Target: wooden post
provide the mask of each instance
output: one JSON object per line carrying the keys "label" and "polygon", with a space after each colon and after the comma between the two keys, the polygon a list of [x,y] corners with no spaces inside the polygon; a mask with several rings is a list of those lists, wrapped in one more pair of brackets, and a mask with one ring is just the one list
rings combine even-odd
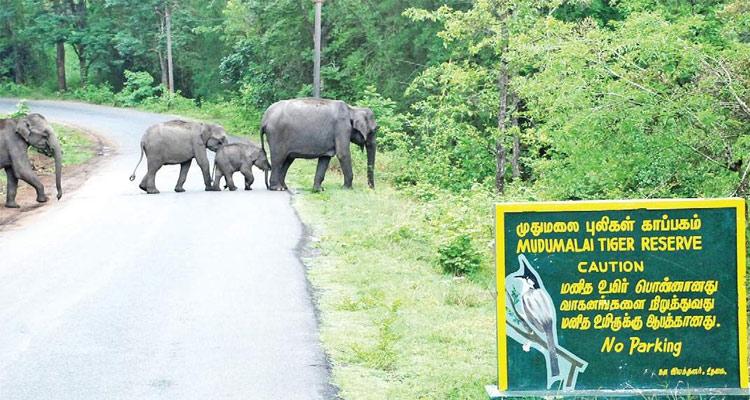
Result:
{"label": "wooden post", "polygon": [[316,98],[320,98],[321,86],[320,72],[321,56],[321,22],[322,4],[325,0],[313,0],[315,4],[315,26],[314,49],[314,89],[313,96]]}
{"label": "wooden post", "polygon": [[171,18],[170,6],[168,1],[165,7],[165,16],[167,48],[168,85],[169,93],[174,93],[174,78],[173,74],[174,72],[173,68],[172,47]]}

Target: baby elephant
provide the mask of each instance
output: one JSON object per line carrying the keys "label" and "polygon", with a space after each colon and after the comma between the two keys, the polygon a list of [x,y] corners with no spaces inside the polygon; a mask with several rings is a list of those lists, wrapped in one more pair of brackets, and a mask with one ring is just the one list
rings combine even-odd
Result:
{"label": "baby elephant", "polygon": [[254,181],[252,169],[253,165],[266,172],[271,171],[271,166],[267,159],[265,152],[255,145],[248,143],[233,143],[222,146],[217,152],[215,157],[213,185],[214,190],[220,190],[220,181],[222,176],[226,179],[226,186],[233,192],[238,188],[233,183],[232,175],[239,170],[245,177],[245,190],[252,190],[251,186]]}

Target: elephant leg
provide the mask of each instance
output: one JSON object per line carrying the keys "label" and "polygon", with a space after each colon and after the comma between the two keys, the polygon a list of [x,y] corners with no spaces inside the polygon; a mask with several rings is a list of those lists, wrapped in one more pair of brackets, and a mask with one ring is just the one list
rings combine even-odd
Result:
{"label": "elephant leg", "polygon": [[281,173],[283,169],[282,167],[286,162],[287,156],[280,154],[272,154],[272,159],[273,161],[269,186],[270,190],[279,191],[286,190],[282,184]]}
{"label": "elephant leg", "polygon": [[220,182],[221,184],[221,179],[223,175],[222,171],[220,168],[216,168],[215,174],[213,178],[213,191],[221,191]]}
{"label": "elephant leg", "polygon": [[322,190],[321,185],[324,180],[325,176],[331,157],[324,156],[319,158],[315,175],[314,182],[313,191],[318,192]]}
{"label": "elephant leg", "polygon": [[148,174],[145,174],[142,179],[139,185],[139,188],[145,192],[147,192]]}
{"label": "elephant leg", "polygon": [[187,161],[180,164],[180,174],[176,186],[174,190],[179,193],[185,192],[183,186],[186,180],[188,172],[192,162],[192,159]]}
{"label": "elephant leg", "polygon": [[252,190],[251,185],[252,185],[254,181],[254,177],[252,169],[252,166],[249,164],[244,164],[241,168],[241,170],[240,170],[244,177],[245,181],[245,190]]}
{"label": "elephant leg", "polygon": [[155,182],[155,176],[158,171],[162,166],[161,162],[153,160],[148,160],[147,167],[148,165],[148,170],[146,176],[144,177],[146,181],[145,189],[148,194],[156,194],[161,193],[156,189]]}
{"label": "elephant leg", "polygon": [[48,201],[48,198],[45,194],[44,187],[41,182],[29,166],[28,168],[12,168],[18,174],[17,178],[26,182],[30,184],[36,190],[37,196],[36,202],[42,203]]}
{"label": "elephant leg", "polygon": [[233,173],[227,173],[225,176],[227,187],[228,187],[230,191],[236,191],[237,189],[233,181]]}
{"label": "elephant leg", "polygon": [[204,149],[203,154],[197,153],[195,157],[198,164],[202,172],[205,186],[205,191],[214,191],[214,187],[211,180],[209,163]]}
{"label": "elephant leg", "polygon": [[352,188],[353,174],[352,170],[352,166],[351,155],[348,148],[347,148],[337,153],[337,157],[339,160],[343,175],[344,175],[344,183],[343,187],[348,189]]}
{"label": "elephant leg", "polygon": [[19,208],[19,206],[15,201],[16,196],[18,184],[18,179],[15,175],[14,170],[10,167],[6,167],[5,169],[7,180],[7,190],[5,208]]}
{"label": "elephant leg", "polygon": [[288,188],[285,182],[285,179],[288,171],[294,160],[295,159],[291,157],[287,157],[281,168],[280,178],[281,178],[280,182],[283,188],[283,190],[288,190]]}

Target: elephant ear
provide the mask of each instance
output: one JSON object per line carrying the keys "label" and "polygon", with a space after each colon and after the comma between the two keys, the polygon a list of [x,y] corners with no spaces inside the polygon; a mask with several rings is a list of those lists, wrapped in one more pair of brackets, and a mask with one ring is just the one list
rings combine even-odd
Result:
{"label": "elephant ear", "polygon": [[27,118],[23,118],[19,120],[19,121],[16,127],[16,132],[25,142],[29,143],[31,131],[31,127],[29,122]]}
{"label": "elephant ear", "polygon": [[367,122],[364,113],[359,110],[355,108],[352,108],[350,114],[350,121],[353,129],[357,130],[363,137],[367,138],[368,133],[367,126]]}
{"label": "elephant ear", "polygon": [[201,140],[205,146],[207,143],[211,136],[211,131],[209,125],[203,123],[199,123],[198,125],[198,129],[200,132]]}
{"label": "elephant ear", "polygon": [[255,162],[260,156],[260,150],[252,149],[254,148],[248,148],[246,152],[246,156],[251,163]]}

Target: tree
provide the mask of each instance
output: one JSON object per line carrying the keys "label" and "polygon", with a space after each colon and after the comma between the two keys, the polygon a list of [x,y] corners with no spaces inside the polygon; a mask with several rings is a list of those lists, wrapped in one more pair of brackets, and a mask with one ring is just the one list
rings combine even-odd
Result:
{"label": "tree", "polygon": [[[476,83],[484,86],[473,89],[478,93],[486,91],[489,77],[494,74],[496,94],[485,96],[487,100],[495,101],[494,110],[496,131],[492,133],[486,120],[477,120],[476,129],[485,132],[483,149],[491,154],[494,159],[494,188],[499,193],[503,193],[505,188],[508,141],[512,143],[511,148],[512,153],[511,162],[513,178],[521,178],[520,157],[521,145],[517,109],[521,99],[518,93],[513,90],[513,78],[519,74],[522,66],[512,64],[509,54],[511,50],[510,37],[522,32],[543,12],[556,9],[560,2],[533,2],[497,0],[477,0],[470,10],[462,11],[444,6],[435,11],[410,9],[408,15],[417,21],[434,20],[443,22],[444,30],[438,34],[447,45],[462,50],[454,53],[451,63],[457,58],[465,60],[465,68],[479,72],[485,77]],[[446,64],[426,70],[444,71],[436,73],[454,73],[455,69],[446,68]],[[480,107],[486,110],[488,105],[484,104]],[[465,69],[459,73],[466,74]],[[470,109],[467,116],[471,116]]]}
{"label": "tree", "polygon": [[629,197],[699,197],[747,195],[745,170],[739,169],[747,160],[750,115],[747,105],[749,83],[747,69],[748,47],[714,29],[719,22],[712,8],[704,15],[663,10],[625,13],[626,18],[603,27],[588,19],[570,24],[549,18],[542,20],[519,44],[519,52],[525,50],[524,60],[533,72],[518,84],[529,106],[529,117],[536,122],[535,131],[550,142],[549,157],[536,162],[540,177],[539,185],[554,198]]}

